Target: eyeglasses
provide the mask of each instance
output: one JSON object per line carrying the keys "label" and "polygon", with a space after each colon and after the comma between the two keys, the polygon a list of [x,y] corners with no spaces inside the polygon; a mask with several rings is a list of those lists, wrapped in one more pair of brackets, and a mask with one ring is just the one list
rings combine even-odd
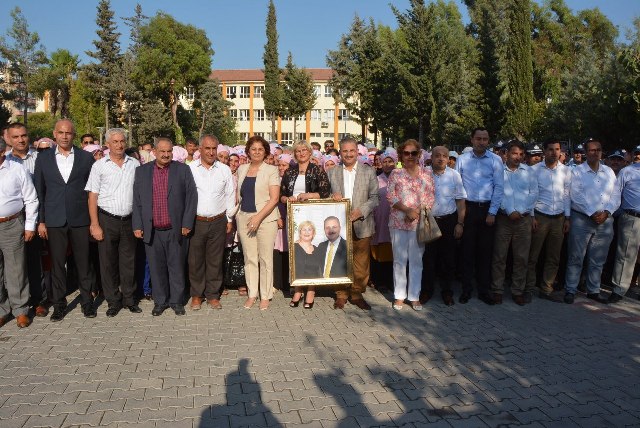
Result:
{"label": "eyeglasses", "polygon": [[418,155],[420,153],[417,151],[403,151],[403,155],[406,156],[412,156],[414,157]]}

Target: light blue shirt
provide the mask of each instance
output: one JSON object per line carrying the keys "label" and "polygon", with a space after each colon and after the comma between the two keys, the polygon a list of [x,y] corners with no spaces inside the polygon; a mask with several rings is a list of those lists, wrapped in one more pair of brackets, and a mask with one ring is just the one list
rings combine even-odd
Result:
{"label": "light blue shirt", "polygon": [[565,216],[570,216],[571,203],[570,196],[571,168],[558,162],[555,168],[552,169],[547,167],[544,161],[531,167],[536,177],[538,185],[538,197],[535,206],[535,210],[548,215],[556,215],[564,213]]}
{"label": "light blue shirt", "polygon": [[435,188],[435,195],[434,204],[432,208],[432,215],[438,217],[451,214],[457,212],[456,200],[466,199],[467,195],[464,188],[460,174],[456,171],[448,167],[440,174],[433,172]]}
{"label": "light blue shirt", "polygon": [[489,215],[496,215],[502,201],[504,188],[503,165],[501,158],[487,150],[482,156],[476,156],[473,151],[462,154],[458,159],[456,163],[456,170],[460,173],[467,196],[467,200],[475,202],[483,202],[490,201]]}
{"label": "light blue shirt", "polygon": [[597,172],[593,171],[585,161],[584,163],[573,168],[572,173],[570,192],[571,202],[571,208],[588,216],[590,216],[597,212],[608,211],[612,214],[617,210],[620,205],[621,194],[613,170],[606,165],[600,164]]}
{"label": "light blue shirt", "polygon": [[640,213],[640,163],[634,163],[622,169],[619,173],[617,180],[617,186],[621,194],[622,200],[621,205],[621,209],[632,210]]}
{"label": "light blue shirt", "polygon": [[502,199],[501,208],[509,215],[515,211],[521,214],[532,213],[538,196],[538,183],[534,172],[530,167],[522,163],[514,170],[510,170],[506,164],[503,169],[504,179],[504,194]]}

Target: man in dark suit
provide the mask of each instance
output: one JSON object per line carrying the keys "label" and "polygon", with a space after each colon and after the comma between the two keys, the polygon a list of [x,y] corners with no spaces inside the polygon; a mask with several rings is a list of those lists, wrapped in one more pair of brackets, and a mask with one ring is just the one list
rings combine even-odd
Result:
{"label": "man in dark suit", "polygon": [[335,278],[347,276],[347,242],[340,235],[341,227],[339,219],[334,216],[329,216],[324,221],[324,229],[327,240],[320,243],[317,248],[323,260],[322,270],[324,278]]}
{"label": "man in dark suit", "polygon": [[48,150],[40,153],[35,163],[34,182],[40,203],[38,233],[41,238],[48,240],[52,264],[52,275],[51,290],[46,291],[54,310],[51,316],[51,321],[60,321],[64,318],[67,303],[66,298],[67,289],[65,264],[68,246],[70,242],[77,270],[82,310],[85,317],[92,318],[96,316],[91,290],[93,286],[89,259],[89,228],[88,196],[84,189],[88,179],[94,159],[90,153],[74,147],[75,128],[71,120],[63,119],[56,122],[53,134],[57,145],[55,150]]}
{"label": "man in dark suit", "polygon": [[155,142],[156,160],[136,169],[134,185],[132,226],[136,237],[143,239],[151,273],[152,293],[155,305],[152,311],[152,316],[160,316],[170,305],[177,315],[185,315],[184,302],[186,253],[189,245],[188,236],[194,226],[197,204],[197,191],[193,176],[188,166],[172,160],[173,142],[166,138],[160,138]]}

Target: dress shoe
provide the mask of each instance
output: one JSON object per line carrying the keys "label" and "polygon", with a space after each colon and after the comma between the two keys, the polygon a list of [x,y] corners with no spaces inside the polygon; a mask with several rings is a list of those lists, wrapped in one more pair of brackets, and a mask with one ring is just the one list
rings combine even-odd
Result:
{"label": "dress shoe", "polygon": [[83,315],[87,318],[94,318],[97,316],[97,312],[95,308],[94,308],[92,304],[88,304],[82,308]]}
{"label": "dress shoe", "polygon": [[571,293],[565,293],[564,298],[564,303],[569,304],[573,304],[575,300],[575,295]]}
{"label": "dress shoe", "polygon": [[192,297],[191,304],[191,309],[195,311],[196,310],[200,310],[201,308],[202,298],[200,297]]}
{"label": "dress shoe", "polygon": [[354,305],[363,310],[371,310],[371,306],[362,298],[358,298],[360,299],[350,300],[350,302],[353,306]]}
{"label": "dress shoe", "polygon": [[37,305],[35,308],[35,315],[38,317],[45,317],[48,315],[49,311],[46,307],[41,305]]}
{"label": "dress shoe", "polygon": [[153,309],[152,310],[152,316],[159,316],[168,308],[165,306],[155,305]]}
{"label": "dress shoe", "polygon": [[135,305],[125,306],[125,308],[126,308],[132,313],[142,313],[142,309],[137,305],[133,304]]}
{"label": "dress shoe", "polygon": [[[498,305],[503,303],[503,298],[502,294],[498,293],[492,293],[490,297],[493,302],[493,304],[498,304]],[[482,301],[482,295],[481,295],[479,297]]]}
{"label": "dress shoe", "polygon": [[8,320],[9,316],[7,315],[8,316],[0,317],[0,327],[4,326]]}
{"label": "dress shoe", "polygon": [[452,294],[444,294],[442,297],[443,301],[446,306],[451,306],[455,304],[455,302]]}
{"label": "dress shoe", "polygon": [[347,299],[341,298],[336,298],[333,307],[335,309],[343,309],[347,302]]}
{"label": "dress shoe", "polygon": [[562,301],[562,297],[555,292],[553,292],[548,294],[543,292],[540,292],[538,296],[540,300],[541,299],[546,300],[557,303],[561,303]]}
{"label": "dress shoe", "polygon": [[530,304],[532,302],[533,298],[533,293],[531,292],[524,292],[522,296],[523,296],[524,300],[524,301],[526,304]]}
{"label": "dress shoe", "polygon": [[150,294],[145,294],[143,297],[144,300],[151,301],[152,299],[152,295]]}
{"label": "dress shoe", "polygon": [[424,304],[428,302],[432,297],[432,293],[426,292],[422,292],[421,294],[420,292],[419,300],[421,304]]}
{"label": "dress shoe", "polygon": [[512,298],[514,302],[515,303],[520,306],[524,306],[526,304],[525,297],[522,295],[513,295]]}
{"label": "dress shoe", "polygon": [[587,294],[587,298],[588,298],[595,301],[599,303],[606,304],[608,303],[608,299],[600,295],[602,294],[599,293],[591,293]]}
{"label": "dress shoe", "polygon": [[31,323],[31,319],[25,314],[21,314],[16,317],[17,326],[20,328],[24,328],[29,326]]}
{"label": "dress shoe", "polygon": [[213,309],[222,309],[222,306],[219,299],[210,299],[208,300],[207,301],[208,305]]}
{"label": "dress shoe", "polygon": [[175,315],[179,316],[183,316],[187,314],[186,313],[184,306],[180,305],[177,305],[173,307],[173,308]]}
{"label": "dress shoe", "polygon": [[611,304],[617,303],[623,299],[623,296],[620,295],[613,292],[612,292],[608,298],[607,301],[610,305]]}
{"label": "dress shoe", "polygon": [[121,309],[120,307],[109,307],[107,311],[106,312],[106,316],[109,317],[114,317],[118,314]]}
{"label": "dress shoe", "polygon": [[54,308],[53,312],[50,318],[50,321],[54,322],[58,322],[63,320],[65,316],[65,309],[59,308]]}
{"label": "dress shoe", "polygon": [[460,296],[459,299],[459,303],[464,304],[468,303],[471,297],[471,294],[467,292],[463,292]]}

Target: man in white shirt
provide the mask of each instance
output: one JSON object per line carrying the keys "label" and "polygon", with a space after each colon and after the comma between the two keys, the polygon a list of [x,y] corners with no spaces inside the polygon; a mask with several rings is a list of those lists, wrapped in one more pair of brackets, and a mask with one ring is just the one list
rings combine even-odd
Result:
{"label": "man in white shirt", "polygon": [[18,327],[23,328],[29,326],[31,321],[28,315],[29,307],[29,288],[25,271],[25,252],[24,243],[30,241],[34,237],[37,218],[38,202],[36,191],[26,168],[17,162],[7,160],[5,154],[6,142],[0,138],[0,295],[4,297],[0,301],[0,326],[5,325],[11,313],[16,319]]}
{"label": "man in white shirt", "polygon": [[560,162],[561,142],[555,139],[551,139],[543,142],[544,160],[531,168],[538,182],[538,195],[532,220],[532,234],[527,273],[527,283],[525,291],[525,300],[530,300],[536,288],[537,282],[537,266],[542,248],[545,248],[539,297],[545,299],[557,302],[561,301],[561,296],[553,295],[553,286],[558,272],[561,251],[565,234],[569,231],[571,203],[570,196],[571,169]]}
{"label": "man in white shirt", "polygon": [[126,138],[124,130],[119,128],[111,128],[105,134],[106,144],[109,149],[109,154],[93,164],[85,189],[88,193],[88,207],[91,220],[90,229],[91,236],[98,242],[98,251],[102,286],[108,306],[107,317],[114,317],[124,307],[135,313],[142,312],[135,300],[136,285],[134,279],[136,244],[131,223],[135,170],[140,164],[137,160],[125,154]]}
{"label": "man in white shirt", "polygon": [[210,135],[205,135],[200,140],[200,159],[194,161],[189,164],[196,185],[198,196],[196,219],[193,234],[190,241],[188,258],[191,302],[191,310],[200,310],[203,296],[212,309],[221,309],[220,296],[223,278],[222,268],[226,234],[231,232],[235,203],[235,194],[233,177],[228,166],[217,160],[217,148],[219,144],[217,137]]}
{"label": "man in white shirt", "polygon": [[422,287],[419,301],[424,304],[433,296],[435,276],[440,273],[441,281],[441,295],[445,305],[450,306],[454,304],[452,286],[455,270],[456,241],[460,239],[463,233],[466,208],[465,201],[467,196],[459,173],[447,166],[450,154],[447,148],[443,146],[435,146],[432,151],[432,170],[435,187],[435,200],[431,211],[442,233],[441,238],[427,245],[423,257]]}
{"label": "man in white shirt", "polygon": [[573,304],[586,254],[587,271],[586,275],[587,297],[601,303],[606,303],[607,299],[600,295],[600,286],[602,270],[613,236],[613,222],[612,213],[616,211],[620,205],[620,189],[616,184],[616,178],[614,172],[608,167],[600,162],[602,151],[601,143],[595,139],[589,139],[584,145],[587,161],[573,168],[570,191],[572,215],[568,241],[568,260],[565,281],[565,303]]}
{"label": "man in white shirt", "polygon": [[534,174],[529,166],[523,163],[525,146],[521,141],[511,140],[507,146],[506,162],[504,166],[504,194],[496,221],[496,228],[492,264],[492,297],[496,304],[502,303],[507,255],[511,245],[513,257],[513,267],[511,293],[513,301],[520,306],[526,304],[524,295],[526,280],[526,269],[528,260],[531,237],[531,216],[538,193],[538,185]]}

